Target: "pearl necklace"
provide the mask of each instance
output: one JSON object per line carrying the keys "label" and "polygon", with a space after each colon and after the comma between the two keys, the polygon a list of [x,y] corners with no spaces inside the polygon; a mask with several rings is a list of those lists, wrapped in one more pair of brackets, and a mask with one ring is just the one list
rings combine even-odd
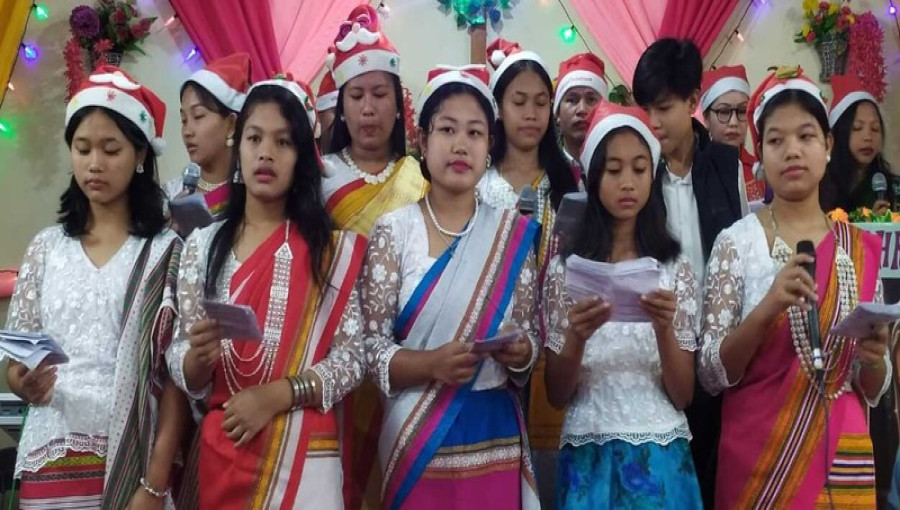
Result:
{"label": "pearl necklace", "polygon": [[443,235],[450,237],[460,238],[470,233],[473,229],[478,215],[479,207],[479,201],[476,197],[474,212],[465,229],[460,232],[454,232],[444,228],[439,224],[429,198],[429,194],[425,194],[425,203],[431,220],[435,228]]}
{"label": "pearl necklace", "polygon": [[227,180],[214,184],[207,181],[200,177],[197,183],[197,189],[204,192],[209,192],[214,191],[219,188],[223,186],[228,182]]}
{"label": "pearl necklace", "polygon": [[361,179],[368,184],[379,184],[385,182],[390,175],[395,165],[395,160],[392,158],[383,170],[377,174],[370,174],[360,169],[352,158],[347,146],[341,152],[342,157],[348,165],[351,171],[357,175]]}

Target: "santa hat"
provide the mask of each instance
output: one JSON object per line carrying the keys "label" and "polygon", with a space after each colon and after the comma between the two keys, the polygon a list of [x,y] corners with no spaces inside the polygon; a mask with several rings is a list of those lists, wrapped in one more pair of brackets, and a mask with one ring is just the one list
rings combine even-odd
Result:
{"label": "santa hat", "polygon": [[[309,85],[304,82],[294,80],[291,74],[278,74],[273,79],[265,80],[253,84],[247,93],[248,97],[259,87],[268,86],[274,86],[284,88],[297,98],[302,108],[305,112],[314,136],[314,137],[319,138],[319,128],[315,104],[316,100]],[[329,177],[333,175],[334,171],[333,167],[321,157],[318,147],[316,145],[316,156],[322,166],[325,176]]]}
{"label": "santa hat", "polygon": [[758,180],[763,178],[760,162],[759,143],[761,134],[758,130],[760,118],[767,104],[775,97],[785,91],[794,90],[807,93],[814,98],[821,104],[823,111],[827,112],[827,107],[821,90],[808,78],[803,73],[802,67],[796,66],[794,67],[780,67],[767,76],[751,96],[748,108],[748,116],[751,120],[750,126],[751,138],[757,162],[754,166],[754,174]]}
{"label": "santa hat", "polygon": [[496,88],[497,83],[506,70],[517,62],[525,60],[530,60],[538,64],[549,76],[550,74],[548,69],[539,55],[533,52],[522,50],[520,44],[499,38],[486,47],[487,59],[494,70],[490,80],[489,85],[492,91]]}
{"label": "santa hat", "polygon": [[65,125],[68,126],[73,116],[81,109],[94,106],[104,107],[118,113],[134,124],[146,137],[157,156],[165,150],[165,142],[162,138],[166,107],[164,103],[148,88],[137,83],[133,78],[117,67],[103,64],[97,67],[91,75],[83,82],[66,107]]}
{"label": "santa hat", "polygon": [[733,91],[741,92],[750,95],[751,89],[744,66],[739,65],[737,66],[725,66],[703,72],[701,88],[701,94],[700,101],[701,111],[706,111],[718,98],[727,93]]}
{"label": "santa hat", "polygon": [[488,87],[489,75],[486,65],[469,65],[461,67],[439,66],[429,71],[426,84],[419,99],[416,110],[417,117],[422,111],[427,101],[440,87],[454,83],[460,83],[468,85],[473,88],[486,99],[491,105],[495,119],[498,114],[498,108],[492,92]]}
{"label": "santa hat", "polygon": [[592,53],[582,53],[575,55],[560,63],[553,108],[555,115],[558,111],[563,97],[568,90],[575,87],[590,87],[606,99],[609,93],[608,86],[605,80],[605,66],[602,60]]}
{"label": "santa hat", "polygon": [[594,107],[590,115],[590,122],[588,132],[582,150],[580,161],[582,167],[588,171],[596,149],[609,133],[619,128],[628,127],[636,131],[644,140],[650,149],[652,166],[654,176],[660,159],[661,147],[659,142],[654,135],[649,123],[647,115],[641,108],[633,106],[626,107],[604,100]]}
{"label": "santa hat", "polygon": [[332,49],[326,58],[326,64],[333,73],[337,88],[341,87],[354,77],[373,71],[383,71],[399,76],[399,54],[380,29],[380,22],[376,10],[368,4],[358,6],[351,11],[347,20],[342,23]]}
{"label": "santa hat", "polygon": [[316,107],[316,111],[321,112],[330,109],[335,108],[337,104],[338,93],[332,73],[327,70],[320,83],[317,96]]}
{"label": "santa hat", "polygon": [[874,95],[865,90],[861,82],[857,77],[849,75],[833,75],[830,80],[834,96],[829,114],[829,123],[832,128],[851,105],[861,101],[869,101],[878,107],[878,102]]}
{"label": "santa hat", "polygon": [[293,79],[292,74],[278,74],[274,78],[257,82],[252,85],[248,92],[248,98],[255,89],[264,86],[276,86],[281,87],[289,91],[297,98],[305,112],[311,128],[315,132],[317,128],[317,115],[315,105],[315,98],[308,84]]}
{"label": "santa hat", "polygon": [[209,92],[233,112],[239,112],[243,106],[250,83],[251,63],[249,53],[235,53],[212,62],[202,69],[192,74],[185,84],[194,82]]}

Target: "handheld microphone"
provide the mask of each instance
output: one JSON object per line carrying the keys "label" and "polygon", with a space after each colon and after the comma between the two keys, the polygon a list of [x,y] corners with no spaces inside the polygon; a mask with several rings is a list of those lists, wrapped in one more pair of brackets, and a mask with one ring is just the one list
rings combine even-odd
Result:
{"label": "handheld microphone", "polygon": [[871,184],[872,190],[877,194],[877,200],[881,201],[885,200],[887,188],[887,180],[884,174],[880,172],[876,172],[878,173],[874,173],[871,179]]}
{"label": "handheld microphone", "polygon": [[517,208],[521,214],[527,216],[532,214],[537,210],[538,198],[534,189],[530,186],[526,186],[521,189],[519,200],[518,199]]}
{"label": "handheld microphone", "polygon": [[201,168],[197,163],[191,162],[185,166],[182,174],[183,186],[183,190],[187,195],[192,194],[196,191],[201,174]]}
{"label": "handheld microphone", "polygon": [[[812,364],[819,376],[824,369],[824,365],[819,327],[819,320],[817,303],[810,303],[811,307],[807,314],[810,341]],[[797,243],[796,253],[801,254],[806,254],[815,258],[815,249],[813,243],[808,240],[802,240]],[[801,265],[814,280],[816,271],[815,261]]]}

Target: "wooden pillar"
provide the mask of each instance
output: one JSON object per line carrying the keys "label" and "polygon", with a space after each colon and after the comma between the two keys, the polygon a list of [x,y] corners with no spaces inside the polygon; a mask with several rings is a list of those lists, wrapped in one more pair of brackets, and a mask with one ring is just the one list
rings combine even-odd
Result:
{"label": "wooden pillar", "polygon": [[469,28],[470,40],[470,64],[486,64],[487,31],[486,27],[488,20],[488,14],[486,8],[483,17],[486,23]]}

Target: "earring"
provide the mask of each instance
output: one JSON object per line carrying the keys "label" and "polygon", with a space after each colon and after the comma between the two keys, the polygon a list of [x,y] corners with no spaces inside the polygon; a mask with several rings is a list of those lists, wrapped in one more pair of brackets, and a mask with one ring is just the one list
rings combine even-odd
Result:
{"label": "earring", "polygon": [[826,154],[826,163],[830,163],[831,159],[831,157],[829,153],[827,156]]}
{"label": "earring", "polygon": [[142,174],[144,173],[144,169],[143,164],[138,164],[136,167],[136,173],[138,174]]}
{"label": "earring", "polygon": [[229,148],[234,146],[234,141],[232,136],[228,136],[225,143],[226,147],[230,147]]}
{"label": "earring", "polygon": [[346,122],[345,116],[343,115],[344,114],[340,115],[340,118],[341,122]]}
{"label": "earring", "polygon": [[486,167],[491,167],[492,161],[491,155],[489,154],[488,153],[486,160]]}
{"label": "earring", "polygon": [[236,163],[236,171],[233,177],[232,182],[236,184],[240,184],[243,183],[243,180],[239,161],[237,162]]}
{"label": "earring", "polygon": [[396,118],[399,119],[401,118],[401,113],[399,112],[396,113]]}

